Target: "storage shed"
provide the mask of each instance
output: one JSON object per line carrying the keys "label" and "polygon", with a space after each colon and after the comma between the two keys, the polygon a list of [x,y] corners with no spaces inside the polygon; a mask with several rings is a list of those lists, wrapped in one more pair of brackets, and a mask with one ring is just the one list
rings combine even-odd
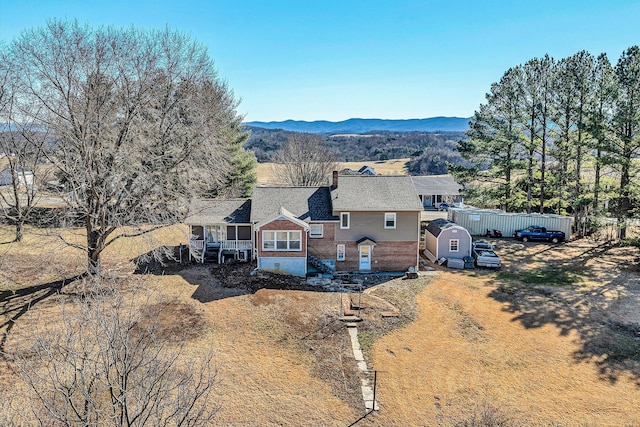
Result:
{"label": "storage shed", "polygon": [[443,257],[448,259],[452,258],[461,260],[465,257],[471,255],[472,238],[469,232],[463,227],[451,221],[444,219],[434,219],[427,225],[425,236],[425,247],[424,254],[433,262]]}
{"label": "storage shed", "polygon": [[558,230],[564,232],[568,241],[570,239],[573,221],[573,217],[564,216],[549,214],[506,213],[500,210],[494,210],[470,208],[450,208],[448,214],[448,219],[467,229],[471,235],[485,235],[487,229],[492,230],[496,229],[501,231],[506,238],[512,236],[515,230],[524,229],[533,225],[545,227],[549,230]]}

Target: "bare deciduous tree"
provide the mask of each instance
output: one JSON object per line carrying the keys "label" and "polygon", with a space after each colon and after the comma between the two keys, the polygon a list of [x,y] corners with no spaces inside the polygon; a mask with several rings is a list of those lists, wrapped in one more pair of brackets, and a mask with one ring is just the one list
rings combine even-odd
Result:
{"label": "bare deciduous tree", "polygon": [[304,133],[292,134],[286,143],[277,151],[274,157],[274,176],[279,184],[289,186],[318,186],[327,184],[332,171],[336,170],[338,165],[334,155],[326,147],[323,140],[319,135]]}
{"label": "bare deciduous tree", "polygon": [[46,130],[40,129],[31,122],[24,120],[25,113],[20,111],[16,96],[19,90],[15,66],[8,52],[4,51],[0,53],[0,158],[6,165],[5,169],[0,168],[0,214],[10,223],[15,226],[15,241],[22,241],[25,222],[35,207],[38,194],[37,180],[44,177],[45,168],[40,164],[44,157],[44,150],[47,137]]}
{"label": "bare deciduous tree", "polygon": [[25,412],[16,414],[16,405],[5,404],[4,418],[20,424],[51,425],[103,425],[126,426],[165,425],[186,426],[205,425],[212,420],[217,410],[212,394],[216,379],[216,371],[212,361],[213,351],[209,351],[203,358],[190,357],[184,354],[186,336],[168,337],[161,321],[162,304],[157,302],[149,292],[142,301],[132,293],[125,295],[113,284],[105,285],[107,281],[92,278],[91,294],[83,296],[78,304],[65,304],[60,307],[62,321],[51,324],[44,322],[34,331],[31,348],[6,354],[28,386],[29,408],[23,408]]}
{"label": "bare deciduous tree", "polygon": [[183,34],[169,30],[149,31],[108,27],[93,29],[75,22],[51,20],[46,27],[27,30],[9,46],[20,69],[22,91],[18,99],[32,113],[26,119],[48,130],[55,139],[55,149],[49,156],[63,189],[60,195],[76,218],[85,224],[87,244],[80,247],[87,255],[89,273],[99,273],[101,254],[108,245],[120,238],[149,231],[149,225],[158,226],[179,222],[186,213],[187,201],[220,185],[229,163],[226,147],[242,132],[242,117],[236,113],[237,101],[232,92],[218,76],[205,47]]}

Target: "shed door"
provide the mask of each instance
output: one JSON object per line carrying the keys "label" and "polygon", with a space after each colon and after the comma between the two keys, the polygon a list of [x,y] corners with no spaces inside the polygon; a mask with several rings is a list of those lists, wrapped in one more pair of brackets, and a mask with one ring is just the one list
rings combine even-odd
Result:
{"label": "shed door", "polygon": [[359,247],[359,270],[371,270],[371,246],[367,245],[363,245]]}

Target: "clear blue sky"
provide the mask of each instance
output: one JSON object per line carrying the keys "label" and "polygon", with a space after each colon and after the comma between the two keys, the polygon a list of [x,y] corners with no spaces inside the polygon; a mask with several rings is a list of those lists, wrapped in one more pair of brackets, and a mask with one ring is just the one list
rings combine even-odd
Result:
{"label": "clear blue sky", "polygon": [[220,74],[242,101],[238,110],[249,121],[276,121],[288,119],[340,121],[351,117],[401,119],[447,116],[470,117],[484,99],[484,95],[508,68],[547,53],[558,59],[585,49],[595,55],[605,52],[614,64],[625,49],[640,42],[640,0],[530,0],[526,1],[396,0],[126,0],[0,0],[0,39],[11,40],[25,28],[44,25],[48,18],[76,18],[81,24],[122,26],[165,27],[185,31],[207,46]]}

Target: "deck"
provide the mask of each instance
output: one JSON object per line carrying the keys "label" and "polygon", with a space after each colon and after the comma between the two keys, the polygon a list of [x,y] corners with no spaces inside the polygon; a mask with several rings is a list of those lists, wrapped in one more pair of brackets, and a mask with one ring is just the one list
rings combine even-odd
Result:
{"label": "deck", "polygon": [[215,242],[206,241],[201,239],[191,239],[189,244],[190,256],[193,259],[201,263],[205,263],[205,260],[215,256],[218,263],[223,263],[226,255],[230,255],[237,260],[250,261],[253,248],[253,242],[250,240],[227,240]]}

